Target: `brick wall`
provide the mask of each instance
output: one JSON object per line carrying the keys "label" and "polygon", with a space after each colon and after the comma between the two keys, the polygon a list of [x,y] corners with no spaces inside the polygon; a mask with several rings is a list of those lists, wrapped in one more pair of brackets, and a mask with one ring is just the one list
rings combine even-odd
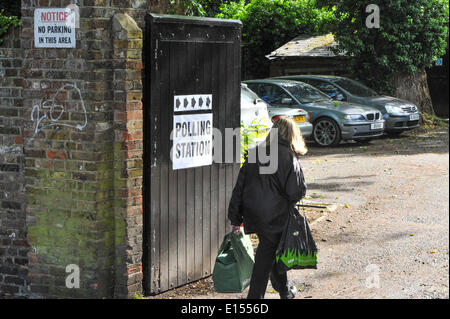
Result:
{"label": "brick wall", "polygon": [[[142,94],[141,69],[142,32],[131,17],[135,17],[141,27],[146,4],[143,0],[80,0],[80,27],[76,33],[77,43],[75,49],[38,49],[34,47],[34,8],[62,8],[70,4],[70,0],[22,0],[22,27],[9,36],[0,60],[5,73],[0,90],[0,138],[2,142],[0,157],[0,199],[1,203],[0,222],[0,294],[17,296],[23,294],[32,298],[51,297],[87,297],[91,298],[114,297],[130,297],[142,291]],[[68,289],[66,285],[66,267],[73,264],[80,268],[80,288]]]}
{"label": "brick wall", "polygon": [[24,175],[23,132],[23,113],[21,66],[22,68],[21,52],[20,27],[10,31],[4,38],[4,42],[0,47],[0,296],[10,294],[21,296],[26,293],[25,284],[27,273],[27,257],[28,247],[26,241],[25,197],[24,188],[25,179]]}

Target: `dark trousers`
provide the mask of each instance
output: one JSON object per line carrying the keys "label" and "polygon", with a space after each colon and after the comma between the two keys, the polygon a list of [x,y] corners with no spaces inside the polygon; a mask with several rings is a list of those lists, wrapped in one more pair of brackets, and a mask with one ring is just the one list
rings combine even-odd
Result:
{"label": "dark trousers", "polygon": [[286,272],[280,274],[275,268],[275,256],[277,247],[281,237],[281,233],[277,234],[269,234],[257,233],[259,241],[259,244],[257,248],[254,267],[250,283],[250,287],[247,299],[263,299],[266,291],[269,278],[270,277],[273,288],[281,294],[279,295],[286,295],[288,291],[287,275]]}

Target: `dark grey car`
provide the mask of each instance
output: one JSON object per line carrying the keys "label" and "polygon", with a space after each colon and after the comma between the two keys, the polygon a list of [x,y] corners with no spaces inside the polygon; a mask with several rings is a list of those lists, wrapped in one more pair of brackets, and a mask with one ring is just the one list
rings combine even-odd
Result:
{"label": "dark grey car", "polygon": [[374,108],[352,103],[334,101],[328,96],[312,86],[308,84],[296,81],[273,79],[264,79],[260,80],[252,80],[244,81],[248,86],[252,90],[273,107],[279,106],[298,109],[305,109],[309,114],[313,128],[312,137],[320,146],[328,146],[337,145],[342,140],[366,140],[383,134],[384,130],[384,121],[381,117],[381,112]]}
{"label": "dark grey car", "polygon": [[344,77],[324,75],[295,75],[291,76],[285,76],[276,78],[295,80],[307,83],[322,91],[335,100],[351,102],[374,107],[381,111],[386,122],[385,130],[387,134],[393,135],[397,135],[405,131],[414,129],[420,127],[420,114],[417,107],[413,103],[393,97],[381,95],[357,81]]}

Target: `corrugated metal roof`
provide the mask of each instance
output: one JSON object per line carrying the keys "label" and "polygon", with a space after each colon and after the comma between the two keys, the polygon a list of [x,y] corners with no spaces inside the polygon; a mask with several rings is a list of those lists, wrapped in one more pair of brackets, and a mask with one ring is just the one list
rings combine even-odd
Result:
{"label": "corrugated metal roof", "polygon": [[[311,57],[333,57],[338,56],[333,53],[331,49],[337,46],[337,42],[334,40],[334,36],[330,33],[328,34],[315,36],[309,35],[300,35],[276,50],[265,56],[269,59],[274,59],[278,57],[300,56]],[[337,55],[344,55],[344,53],[341,53]]]}

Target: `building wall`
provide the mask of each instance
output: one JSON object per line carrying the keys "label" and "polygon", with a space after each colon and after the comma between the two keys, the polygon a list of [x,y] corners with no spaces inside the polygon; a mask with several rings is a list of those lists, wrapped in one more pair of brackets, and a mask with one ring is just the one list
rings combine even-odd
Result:
{"label": "building wall", "polygon": [[344,58],[335,57],[331,58],[323,57],[289,57],[285,58],[277,58],[271,61],[270,62],[270,76],[296,75],[299,74],[322,74],[345,75],[347,71]]}

